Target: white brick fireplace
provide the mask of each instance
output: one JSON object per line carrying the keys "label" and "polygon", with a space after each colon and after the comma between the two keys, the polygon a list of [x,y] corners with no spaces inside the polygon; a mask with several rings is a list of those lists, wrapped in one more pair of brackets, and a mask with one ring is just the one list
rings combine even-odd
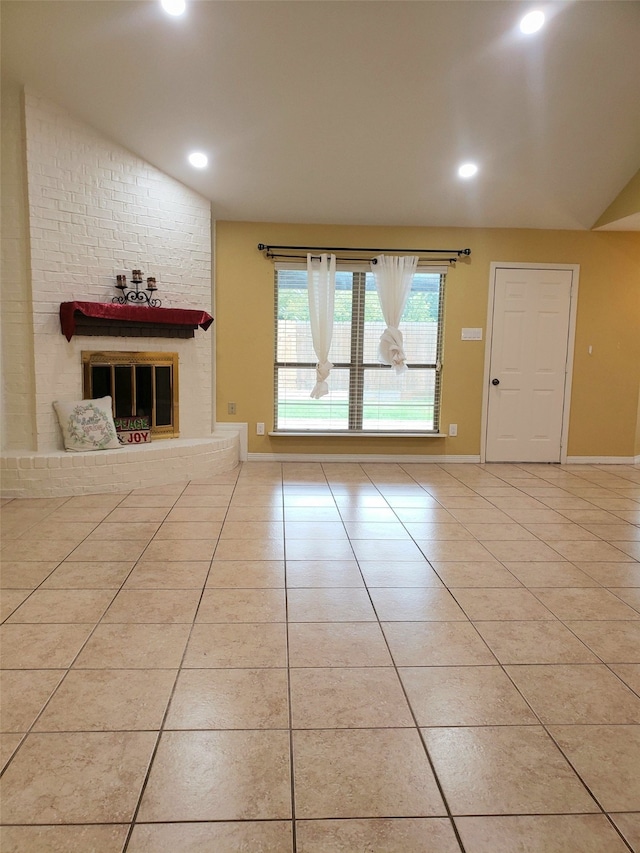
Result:
{"label": "white brick fireplace", "polygon": [[[5,439],[2,456],[3,494],[9,496],[42,496],[120,490],[211,475],[232,468],[238,461],[238,438],[232,433],[215,431],[213,400],[214,329],[196,330],[194,338],[76,336],[68,342],[60,331],[59,303],[73,301],[111,302],[116,275],[140,268],[145,276],[156,276],[163,307],[212,311],[210,202],[101,136],[47,100],[28,90],[25,94],[26,174],[28,189],[28,224],[25,242],[31,271],[19,305],[14,292],[8,303],[32,341],[19,340],[14,358],[5,354]],[[82,399],[82,350],[178,352],[180,374],[180,439],[158,440],[145,447],[77,454],[65,453],[52,401]],[[25,398],[16,392],[21,380],[28,391]],[[17,416],[25,422],[22,430],[13,418]]]}

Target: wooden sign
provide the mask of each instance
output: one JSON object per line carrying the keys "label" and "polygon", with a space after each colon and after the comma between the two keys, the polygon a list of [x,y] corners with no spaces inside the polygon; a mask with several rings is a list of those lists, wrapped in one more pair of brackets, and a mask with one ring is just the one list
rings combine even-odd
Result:
{"label": "wooden sign", "polygon": [[142,416],[138,417],[131,417],[115,418],[114,421],[119,440],[121,444],[126,445],[146,443],[151,441],[151,437],[150,420],[148,416]]}
{"label": "wooden sign", "polygon": [[116,417],[114,420],[115,426],[117,431],[150,430],[150,418],[147,416],[138,416],[136,417]]}

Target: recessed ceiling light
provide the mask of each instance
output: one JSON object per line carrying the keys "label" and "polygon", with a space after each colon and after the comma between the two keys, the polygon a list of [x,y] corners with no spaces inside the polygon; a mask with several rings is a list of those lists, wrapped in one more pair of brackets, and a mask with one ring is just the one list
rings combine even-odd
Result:
{"label": "recessed ceiling light", "polygon": [[537,32],[543,25],[545,21],[545,16],[542,11],[536,10],[525,15],[520,22],[520,29],[523,34],[531,34]]}
{"label": "recessed ceiling light", "polygon": [[161,4],[164,11],[173,16],[178,16],[183,14],[186,9],[186,4],[185,0],[161,0]]}
{"label": "recessed ceiling light", "polygon": [[195,152],[190,154],[188,158],[190,164],[196,168],[205,168],[208,163],[208,158],[206,154],[199,152]]}
{"label": "recessed ceiling light", "polygon": [[467,163],[460,166],[458,170],[458,175],[463,178],[469,178],[474,176],[478,171],[478,166],[472,163]]}

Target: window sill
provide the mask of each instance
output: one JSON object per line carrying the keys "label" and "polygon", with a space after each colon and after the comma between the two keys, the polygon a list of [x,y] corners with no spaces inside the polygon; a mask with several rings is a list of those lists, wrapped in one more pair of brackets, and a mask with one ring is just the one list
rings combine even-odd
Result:
{"label": "window sill", "polygon": [[290,431],[283,430],[279,431],[272,431],[267,434],[271,437],[303,437],[342,438],[430,438],[444,438],[448,437],[446,434],[417,432],[357,432],[353,431],[349,432],[329,431]]}

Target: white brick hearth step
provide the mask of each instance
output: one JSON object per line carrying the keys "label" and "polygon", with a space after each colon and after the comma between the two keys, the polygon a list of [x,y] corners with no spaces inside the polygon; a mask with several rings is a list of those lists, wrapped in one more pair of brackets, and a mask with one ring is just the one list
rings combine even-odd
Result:
{"label": "white brick hearth step", "polygon": [[112,450],[72,453],[61,450],[44,453],[32,453],[17,451],[5,453],[0,459],[0,470],[2,478],[2,498],[51,497],[116,492],[210,477],[233,469],[239,462],[239,435],[232,431],[220,431],[208,438],[159,440],[146,444]]}

